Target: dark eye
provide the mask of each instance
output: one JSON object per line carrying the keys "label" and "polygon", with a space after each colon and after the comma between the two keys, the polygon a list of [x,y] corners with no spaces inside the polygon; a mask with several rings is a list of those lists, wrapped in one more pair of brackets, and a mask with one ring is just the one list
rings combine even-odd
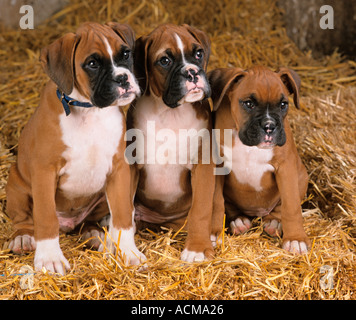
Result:
{"label": "dark eye", "polygon": [[254,102],[251,100],[245,100],[247,101],[243,101],[242,103],[245,108],[249,110],[252,110],[255,106]]}
{"label": "dark eye", "polygon": [[130,58],[131,52],[129,50],[125,50],[127,51],[124,51],[123,55],[123,59],[126,60],[128,60]]}
{"label": "dark eye", "polygon": [[166,56],[163,57],[159,60],[159,64],[164,67],[168,67],[171,63],[172,62],[170,58]]}
{"label": "dark eye", "polygon": [[287,101],[283,101],[282,103],[281,101],[280,107],[282,111],[287,109],[288,107],[288,102]]}
{"label": "dark eye", "polygon": [[100,66],[99,65],[96,60],[90,60],[87,65],[87,66],[92,69],[96,69]]}
{"label": "dark eye", "polygon": [[201,60],[203,58],[204,54],[203,50],[202,49],[198,49],[200,50],[197,50],[194,57],[196,58],[194,59]]}

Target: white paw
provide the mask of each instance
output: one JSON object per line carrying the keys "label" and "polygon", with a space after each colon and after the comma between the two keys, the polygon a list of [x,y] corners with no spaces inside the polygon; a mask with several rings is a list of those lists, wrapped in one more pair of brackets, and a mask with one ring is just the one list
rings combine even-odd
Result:
{"label": "white paw", "polygon": [[211,234],[210,237],[210,239],[212,243],[213,248],[214,248],[218,245],[221,245],[222,243],[222,238],[217,236],[213,234]]}
{"label": "white paw", "polygon": [[184,249],[181,254],[181,260],[188,262],[201,262],[205,260],[206,260],[206,258],[203,252],[201,252],[189,251],[188,249]]}
{"label": "white paw", "polygon": [[60,273],[58,274],[65,275],[65,270],[70,270],[70,264],[64,256],[60,248],[59,243],[59,239],[57,236],[56,238],[47,240],[41,240],[36,242],[36,249],[34,261],[36,271],[41,271],[43,267],[49,272],[56,273]]}
{"label": "white paw", "polygon": [[[120,255],[126,265],[139,265],[143,263],[147,260],[146,256],[138,250],[136,246],[132,247],[133,246],[126,246],[122,245],[124,246],[120,246]],[[147,265],[143,265],[143,269],[147,269]]]}
{"label": "white paw", "polygon": [[238,217],[238,218],[231,222],[230,225],[230,226],[232,233],[238,235],[243,233],[249,230],[252,226],[251,222],[248,218],[244,217]]}
{"label": "white paw", "polygon": [[[98,250],[102,252],[107,252],[111,253],[120,257],[125,265],[139,265],[146,261],[147,259],[137,248],[134,241],[134,228],[132,227],[126,230],[124,229],[119,230],[115,228],[110,228],[109,234],[105,242],[105,249],[103,244],[101,244]],[[117,243],[119,243],[119,253],[116,252]],[[145,264],[143,267],[144,268],[148,267]]]}
{"label": "white paw", "polygon": [[34,251],[36,248],[36,243],[33,236],[32,236],[25,234],[24,235],[20,235],[16,237],[9,243],[8,248],[9,249],[16,254],[20,254],[25,252]]}
{"label": "white paw", "polygon": [[308,251],[307,245],[305,242],[301,241],[294,240],[292,241],[287,241],[283,244],[282,248],[292,253],[299,254],[306,254]]}

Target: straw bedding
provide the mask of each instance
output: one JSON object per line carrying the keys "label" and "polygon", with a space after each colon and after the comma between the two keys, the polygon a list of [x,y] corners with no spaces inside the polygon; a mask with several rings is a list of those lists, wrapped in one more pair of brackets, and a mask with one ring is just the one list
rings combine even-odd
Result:
{"label": "straw bedding", "polygon": [[[356,204],[355,182],[356,170],[356,63],[342,58],[337,52],[320,60],[315,60],[310,52],[303,53],[287,38],[275,1],[212,1],[199,0],[185,3],[175,0],[165,1],[155,0],[149,1],[71,0],[68,6],[34,30],[0,30],[0,62],[1,66],[0,91],[0,298],[5,299],[355,299],[356,273]],[[263,64],[275,69],[282,65],[290,67],[298,72],[302,80],[302,108],[298,111],[291,107],[289,116],[298,149],[310,175],[308,194],[303,205],[304,224],[313,244],[310,252],[303,256],[295,256],[281,250],[281,240],[264,236],[260,218],[253,221],[253,229],[246,234],[237,237],[225,235],[214,260],[195,264],[184,264],[179,259],[187,235],[183,232],[175,233],[171,230],[164,230],[160,233],[145,231],[136,236],[137,245],[148,258],[148,270],[139,272],[137,267],[125,267],[111,257],[104,259],[101,253],[86,249],[77,235],[61,235],[60,242],[64,253],[73,268],[64,278],[39,272],[27,278],[18,274],[31,272],[34,255],[16,256],[2,249],[11,233],[11,224],[5,213],[6,201],[5,188],[10,164],[16,159],[17,143],[20,132],[38,104],[40,91],[47,79],[38,62],[39,50],[66,32],[74,31],[78,25],[85,21],[107,22],[112,20],[129,23],[140,37],[162,22],[191,24],[207,32],[213,41],[209,69],[227,66],[248,67],[254,64]],[[320,268],[333,267],[333,286],[326,289],[320,285],[324,278]]]}

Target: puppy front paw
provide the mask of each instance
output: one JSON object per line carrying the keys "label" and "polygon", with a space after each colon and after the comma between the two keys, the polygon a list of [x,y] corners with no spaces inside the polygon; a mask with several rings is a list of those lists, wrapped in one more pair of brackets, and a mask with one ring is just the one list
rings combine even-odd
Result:
{"label": "puppy front paw", "polygon": [[[119,257],[125,265],[139,265],[143,263],[147,260],[146,256],[138,250],[134,241],[134,229],[132,228],[125,230],[124,229],[120,230],[113,228],[106,240],[99,247],[98,251],[103,252],[107,252]],[[144,269],[148,267],[144,264],[142,268]],[[119,245],[117,250],[117,244]]]}
{"label": "puppy front paw", "polygon": [[201,262],[203,261],[212,259],[214,256],[214,252],[212,248],[210,247],[205,248],[207,249],[199,250],[200,249],[196,250],[186,248],[182,251],[181,256],[181,260],[184,261],[191,263],[194,262]]}
{"label": "puppy front paw", "polygon": [[34,262],[36,272],[37,271],[41,271],[43,267],[49,272],[56,273],[60,273],[58,274],[65,275],[65,270],[70,270],[70,265],[68,261],[64,256],[61,250],[59,244],[59,240],[57,236],[55,239],[41,240],[36,242],[36,248]]}

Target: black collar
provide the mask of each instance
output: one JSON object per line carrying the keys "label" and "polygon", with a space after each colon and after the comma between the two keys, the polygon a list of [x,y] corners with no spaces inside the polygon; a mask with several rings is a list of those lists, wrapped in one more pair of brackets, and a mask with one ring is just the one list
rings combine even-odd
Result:
{"label": "black collar", "polygon": [[71,97],[68,96],[58,88],[57,87],[57,91],[56,91],[58,99],[60,100],[62,104],[65,111],[67,117],[70,113],[70,106],[75,106],[87,108],[93,107],[94,106],[90,103],[86,102],[81,102],[71,98]]}

